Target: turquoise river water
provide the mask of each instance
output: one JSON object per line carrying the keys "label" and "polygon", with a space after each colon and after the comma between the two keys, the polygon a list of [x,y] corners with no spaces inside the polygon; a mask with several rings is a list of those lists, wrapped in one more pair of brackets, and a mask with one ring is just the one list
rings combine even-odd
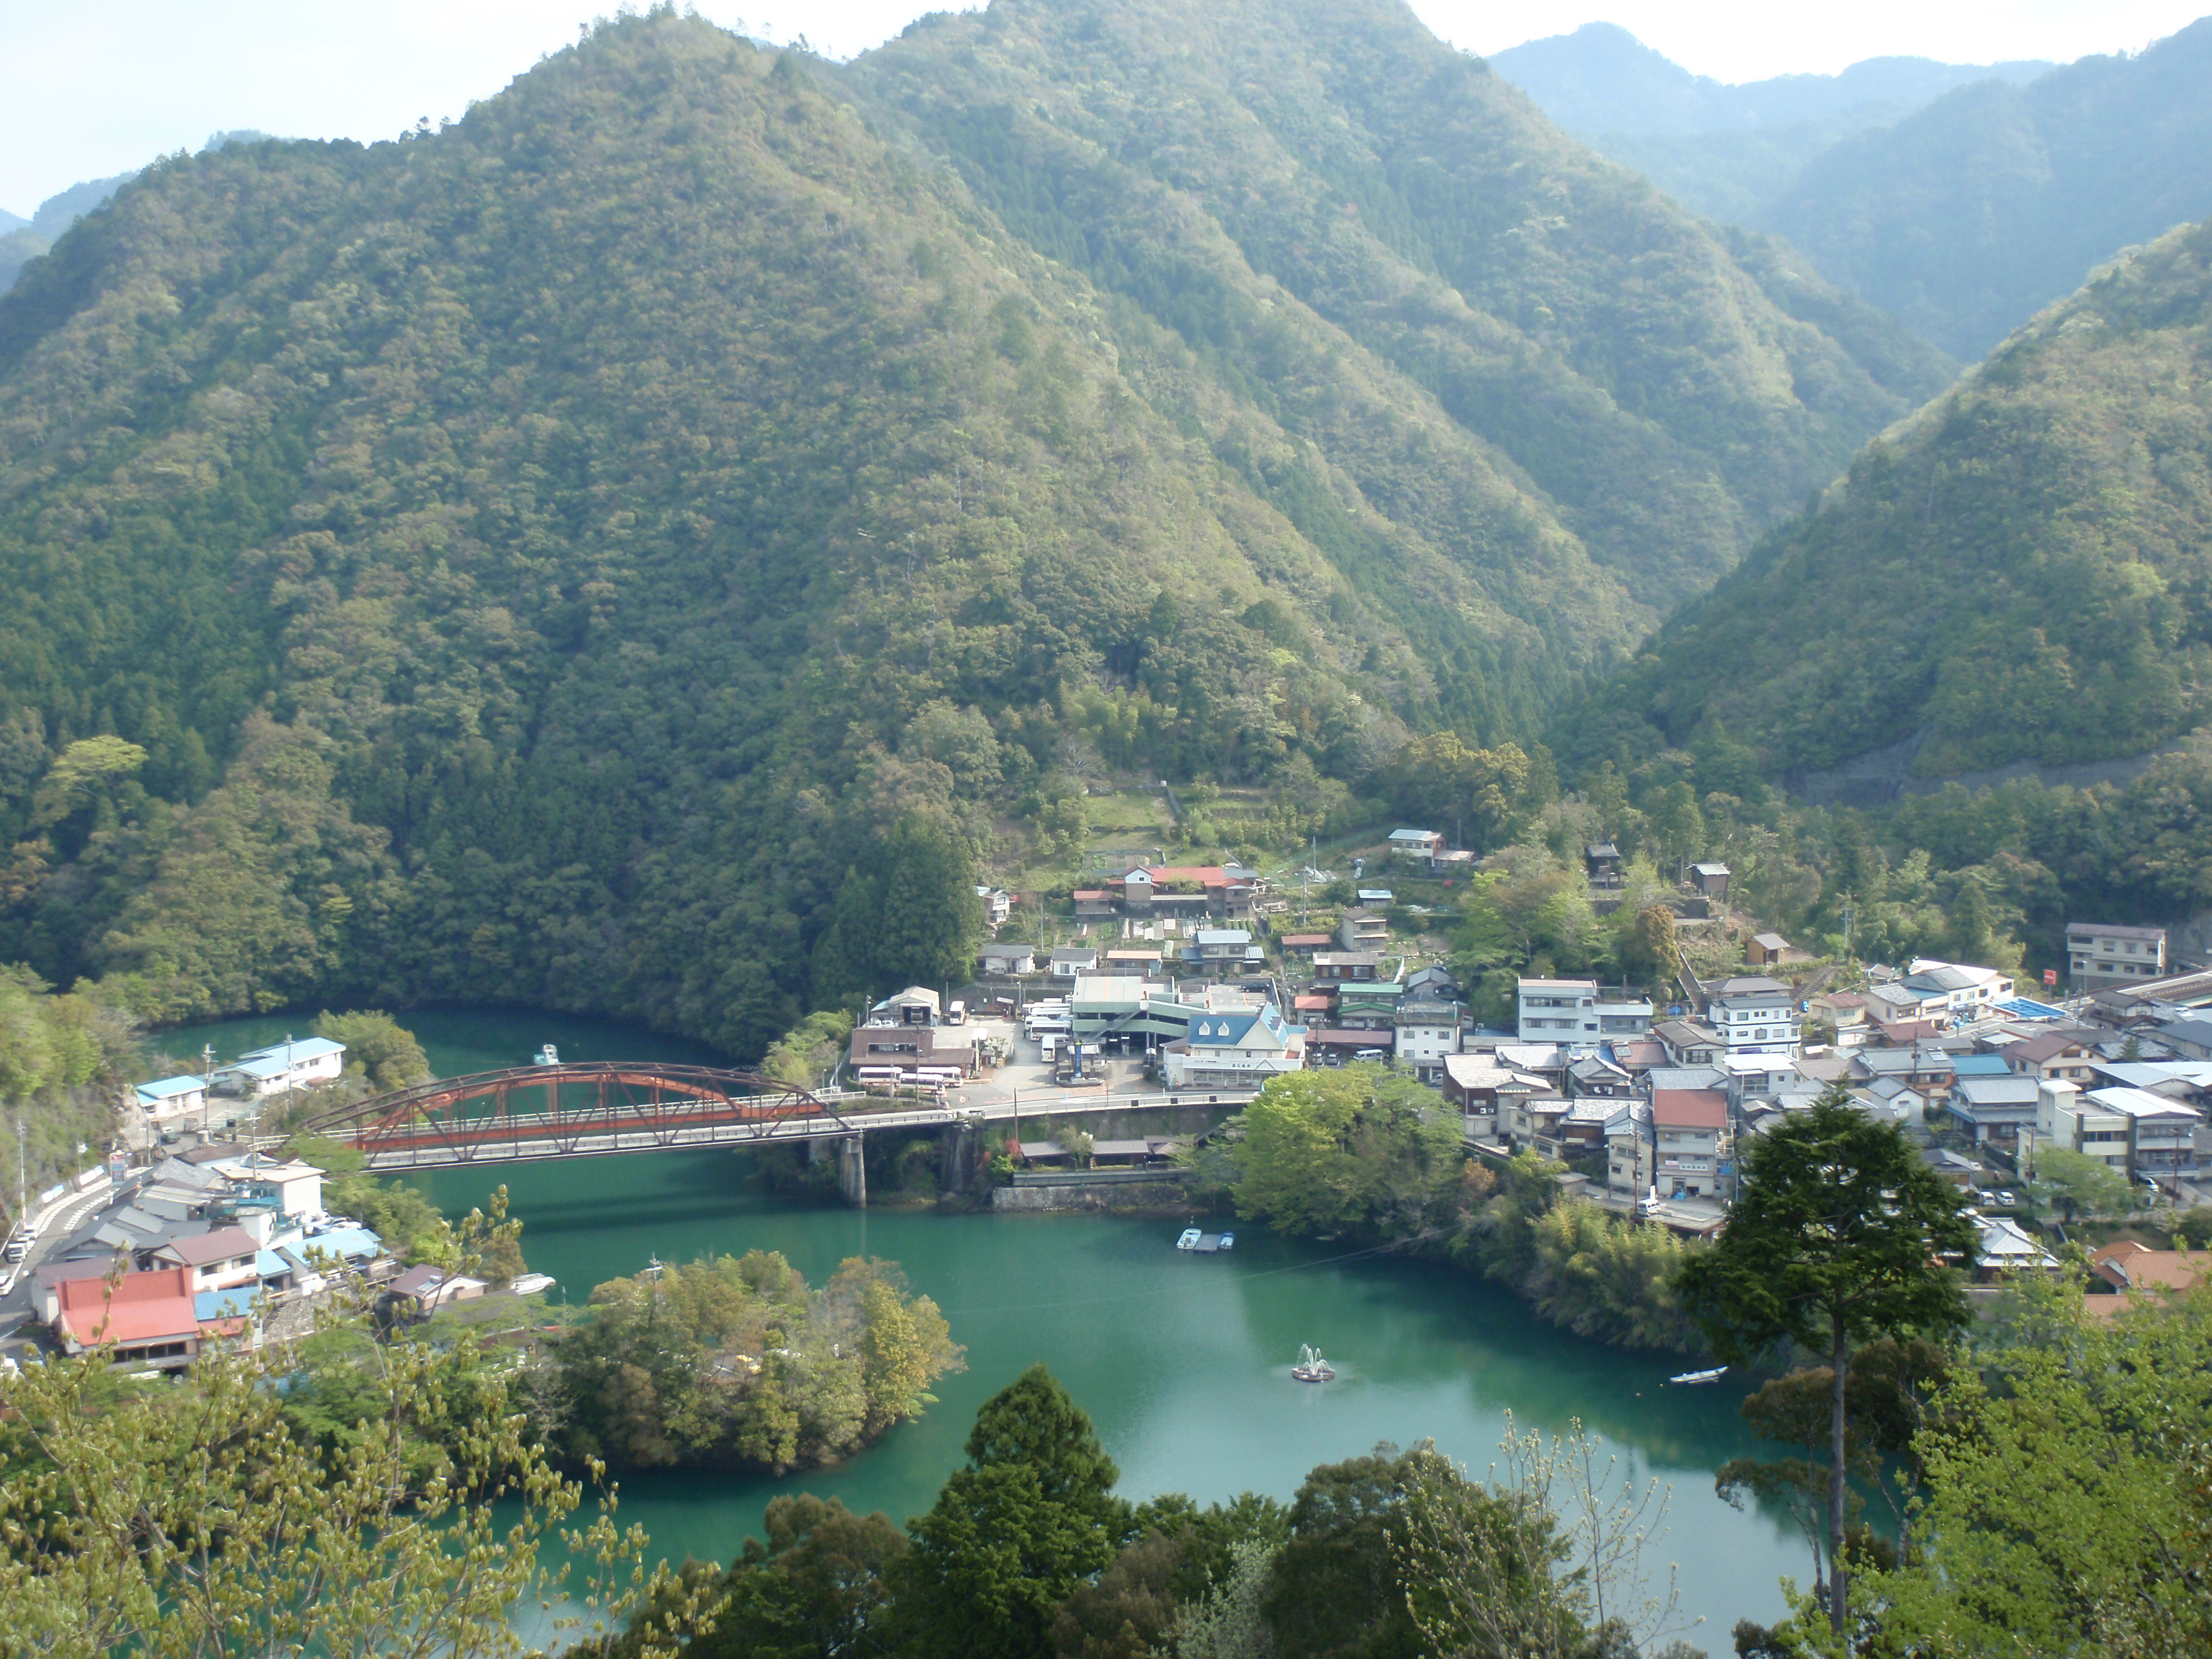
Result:
{"label": "turquoise river water", "polygon": [[[757,1249],[777,1249],[817,1282],[852,1255],[891,1259],[944,1310],[969,1367],[938,1384],[939,1404],[844,1465],[786,1478],[661,1472],[625,1477],[622,1515],[647,1527],[658,1555],[728,1559],[779,1491],[810,1490],[902,1520],[926,1509],[953,1467],[977,1406],[1034,1361],[1044,1361],[1094,1418],[1131,1497],[1180,1490],[1205,1503],[1250,1488],[1288,1498],[1312,1465],[1425,1437],[1480,1473],[1508,1429],[1563,1433],[1577,1419],[1638,1482],[1655,1478],[1671,1489],[1667,1534],[1654,1556],[1679,1565],[1681,1605],[1695,1645],[1725,1654],[1734,1620],[1780,1613],[1779,1576],[1808,1574],[1808,1548],[1779,1513],[1735,1510],[1714,1495],[1711,1472],[1727,1458],[1761,1452],[1735,1413],[1747,1385],[1668,1389],[1669,1360],[1607,1348],[1546,1327],[1516,1297],[1441,1264],[1364,1256],[1240,1226],[1233,1255],[1198,1258],[1171,1249],[1178,1221],[1083,1215],[949,1215],[783,1199],[761,1191],[743,1152],[705,1150],[429,1172],[414,1180],[447,1211],[462,1212],[505,1182],[532,1268],[554,1275],[568,1300],[648,1262]],[[615,1024],[531,1014],[416,1011],[405,1016],[441,1075],[519,1063],[550,1038],[568,1059],[712,1060],[708,1050]],[[213,1042],[219,1059],[306,1027],[292,1017],[178,1030],[156,1042],[181,1059]],[[1292,1382],[1288,1368],[1304,1342],[1323,1346],[1340,1375],[1323,1388]]]}

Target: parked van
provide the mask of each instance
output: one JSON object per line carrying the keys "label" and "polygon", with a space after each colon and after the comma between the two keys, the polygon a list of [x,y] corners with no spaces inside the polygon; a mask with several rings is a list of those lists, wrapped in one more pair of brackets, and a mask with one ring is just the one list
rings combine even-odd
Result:
{"label": "parked van", "polygon": [[964,1024],[967,1018],[967,1006],[963,1000],[953,1000],[948,1006],[945,1022],[951,1025]]}
{"label": "parked van", "polygon": [[1042,1059],[1047,1063],[1052,1062],[1054,1059],[1060,1039],[1057,1034],[1047,1033],[1040,1038]]}

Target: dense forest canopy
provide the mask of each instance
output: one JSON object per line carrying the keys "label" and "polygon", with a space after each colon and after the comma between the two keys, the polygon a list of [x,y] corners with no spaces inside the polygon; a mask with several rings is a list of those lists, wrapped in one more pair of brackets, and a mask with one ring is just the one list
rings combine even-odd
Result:
{"label": "dense forest canopy", "polygon": [[1558,729],[1586,764],[1610,759],[1623,773],[1656,748],[1733,746],[1766,775],[1821,769],[1895,743],[1910,745],[1911,769],[1934,778],[2024,760],[2063,763],[2139,754],[2203,722],[2212,638],[2212,223],[2182,229],[2118,262],[2001,349],[1950,392],[1865,451],[1813,511],[1776,532],[1710,595],[1685,607],[1628,672]]}
{"label": "dense forest canopy", "polygon": [[834,900],[897,824],[950,824],[972,852],[1006,812],[1049,821],[1080,757],[1238,781],[1367,778],[1413,732],[1524,733],[1942,376],[1941,360],[1762,245],[1729,242],[1548,128],[1521,97],[1386,5],[1001,4],[981,16],[938,17],[846,69],[765,51],[669,10],[605,24],[447,129],[379,146],[246,141],[159,163],[69,231],[0,304],[0,953],[65,985],[90,975],[154,1020],[290,1004],[342,988],[384,1007],[431,998],[624,1012],[756,1054],[802,1012]]}
{"label": "dense forest canopy", "polygon": [[1849,138],[1809,161],[1787,189],[1747,216],[1747,222],[1790,239],[1822,273],[1962,358],[1978,357],[2121,250],[2212,213],[2212,21],[2206,17],[2136,54],[2087,58],[2025,84],[1995,78],[1957,89],[1892,126]]}

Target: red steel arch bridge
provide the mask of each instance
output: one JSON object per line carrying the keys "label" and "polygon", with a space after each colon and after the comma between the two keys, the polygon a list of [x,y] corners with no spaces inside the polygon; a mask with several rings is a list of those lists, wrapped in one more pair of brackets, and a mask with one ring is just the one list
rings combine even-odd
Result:
{"label": "red steel arch bridge", "polygon": [[362,1151],[371,1170],[499,1164],[715,1145],[739,1145],[856,1135],[863,1127],[891,1127],[895,1120],[942,1123],[944,1112],[868,1113],[856,1121],[810,1091],[752,1073],[684,1065],[612,1062],[528,1066],[433,1081],[331,1109],[302,1124],[298,1133],[348,1141]]}

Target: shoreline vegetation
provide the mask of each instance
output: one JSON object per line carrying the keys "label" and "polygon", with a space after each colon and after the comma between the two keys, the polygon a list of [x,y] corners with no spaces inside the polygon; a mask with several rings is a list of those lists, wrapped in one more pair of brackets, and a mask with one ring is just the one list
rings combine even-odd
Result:
{"label": "shoreline vegetation", "polygon": [[1526,1152],[1501,1164],[1468,1156],[1456,1120],[1440,1109],[1434,1090],[1370,1063],[1273,1079],[1244,1111],[1227,1121],[1220,1142],[1194,1155],[1200,1183],[1228,1189],[1242,1218],[1262,1220],[1292,1236],[1349,1237],[1444,1259],[1520,1295],[1548,1323],[1607,1345],[1703,1356],[1708,1346],[1673,1288],[1680,1267],[1701,1248],[1661,1227],[1615,1215],[1585,1200],[1561,1198],[1556,1178],[1565,1166]]}
{"label": "shoreline vegetation", "polygon": [[836,1463],[935,1403],[928,1388],[943,1374],[965,1369],[964,1353],[932,1298],[914,1293],[895,1262],[850,1257],[823,1286],[812,1288],[781,1253],[756,1251],[660,1267],[595,1286],[585,1317],[550,1343],[551,1367],[538,1395],[544,1431],[567,1460],[619,1468],[757,1467],[778,1474]]}

